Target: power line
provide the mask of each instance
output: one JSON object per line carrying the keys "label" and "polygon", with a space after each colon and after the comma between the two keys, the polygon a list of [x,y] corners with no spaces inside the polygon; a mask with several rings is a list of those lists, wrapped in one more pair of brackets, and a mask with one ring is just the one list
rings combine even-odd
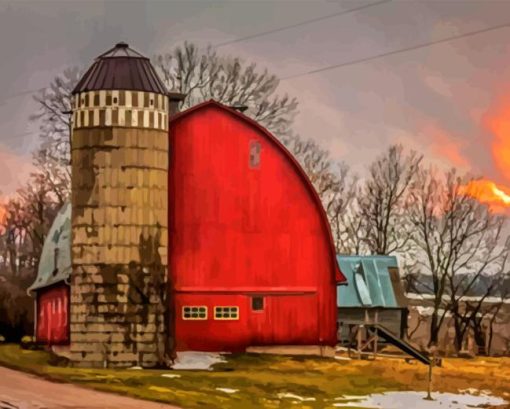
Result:
{"label": "power line", "polygon": [[420,44],[396,50],[379,54],[372,56],[346,62],[327,66],[299,74],[297,74],[281,78],[281,81],[318,73],[343,67],[371,61],[388,56],[415,50],[443,43],[488,32],[504,28],[510,27],[510,23],[506,23],[499,25],[490,27],[483,29],[449,37],[443,39]]}
{"label": "power line", "polygon": [[10,95],[1,99],[0,100],[0,105],[4,105],[8,100],[20,97],[28,94],[32,94],[43,90],[47,88],[48,87],[43,87],[43,88],[28,90],[13,94]]}
{"label": "power line", "polygon": [[332,14],[311,19],[307,20],[297,23],[286,26],[273,29],[267,31],[254,34],[228,41],[216,44],[212,47],[219,48],[228,45],[248,40],[283,31],[294,28],[324,20],[348,14],[365,9],[393,1],[391,0],[382,0],[370,4],[357,7],[351,9],[345,10]]}

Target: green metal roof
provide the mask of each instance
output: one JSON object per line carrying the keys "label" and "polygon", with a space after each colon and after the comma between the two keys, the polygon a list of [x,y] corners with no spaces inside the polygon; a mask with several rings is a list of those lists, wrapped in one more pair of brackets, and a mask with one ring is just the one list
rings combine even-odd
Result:
{"label": "green metal roof", "polygon": [[337,261],[341,270],[346,277],[348,282],[348,286],[337,286],[337,307],[404,307],[403,302],[403,291],[399,282],[398,271],[398,263],[395,256],[345,256],[337,255]]}
{"label": "green metal roof", "polygon": [[65,203],[56,216],[46,238],[42,251],[38,269],[38,274],[34,282],[27,290],[31,291],[46,287],[68,278],[71,272],[71,207],[70,203]]}

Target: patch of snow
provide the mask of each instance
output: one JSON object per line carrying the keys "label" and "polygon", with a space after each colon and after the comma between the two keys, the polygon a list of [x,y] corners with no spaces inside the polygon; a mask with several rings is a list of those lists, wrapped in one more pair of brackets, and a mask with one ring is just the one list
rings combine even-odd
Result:
{"label": "patch of snow", "polygon": [[230,394],[235,393],[239,391],[238,389],[224,388],[216,388],[216,390],[221,391],[225,393],[226,393]]}
{"label": "patch of snow", "polygon": [[313,397],[304,397],[291,393],[278,393],[277,396],[279,399],[283,399],[285,398],[298,400],[302,402],[307,401],[315,401],[315,398]]}
{"label": "patch of snow", "polygon": [[128,368],[130,370],[140,370],[144,369],[140,366],[133,366]]}
{"label": "patch of snow", "polygon": [[[413,309],[417,311],[421,316],[429,316],[433,315],[434,307],[413,306],[410,308]],[[445,315],[445,317],[450,317],[453,315],[449,312],[446,312],[446,315],[444,309],[438,309],[438,315],[440,316]]]}
{"label": "patch of snow", "polygon": [[352,359],[348,357],[336,356],[335,355],[334,359],[344,361],[349,361]]}
{"label": "patch of snow", "polygon": [[429,298],[430,294],[426,294],[410,293],[405,293],[405,297],[409,299],[421,300]]}
{"label": "patch of snow", "polygon": [[484,405],[502,405],[508,402],[500,398],[484,394],[477,396],[469,394],[439,393],[432,393],[433,401],[425,400],[426,392],[411,392],[390,392],[379,394],[374,394],[363,397],[355,396],[345,396],[341,398],[337,398],[334,400],[345,400],[348,402],[342,402],[334,403],[333,406],[338,407],[379,408],[406,409],[410,408],[417,409],[436,409],[440,408],[457,409],[464,409],[468,407],[480,407]]}
{"label": "patch of snow", "polygon": [[479,390],[475,388],[467,388],[465,389],[459,389],[459,392],[463,394],[479,395]]}
{"label": "patch of snow", "polygon": [[169,378],[179,378],[182,376],[179,374],[163,374],[160,376],[164,377]]}
{"label": "patch of snow", "polygon": [[181,352],[177,352],[177,358],[172,366],[173,369],[180,370],[212,370],[212,365],[217,363],[226,361],[224,357],[219,353],[204,352],[192,351],[185,351]]}
{"label": "patch of snow", "polygon": [[341,397],[337,397],[333,399],[335,400],[361,400],[366,398],[366,396],[364,395],[344,395]]}
{"label": "patch of snow", "polygon": [[331,406],[338,407],[349,407],[369,409],[381,409],[381,407],[379,406],[367,406],[364,404],[363,404],[356,402],[348,402],[346,403],[335,403]]}
{"label": "patch of snow", "polygon": [[412,308],[414,309],[422,316],[431,316],[434,310],[434,308],[432,307],[428,307],[416,306]]}

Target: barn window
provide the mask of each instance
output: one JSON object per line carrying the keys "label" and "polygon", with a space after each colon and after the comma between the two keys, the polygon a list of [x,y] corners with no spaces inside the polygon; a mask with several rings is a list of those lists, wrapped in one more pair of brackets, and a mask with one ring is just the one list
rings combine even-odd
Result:
{"label": "barn window", "polygon": [[57,271],[58,267],[58,263],[59,249],[57,246],[54,250],[54,269],[53,274],[55,275]]}
{"label": "barn window", "polygon": [[250,168],[258,168],[260,164],[261,145],[259,141],[254,140],[250,142],[249,159]]}
{"label": "barn window", "polygon": [[207,307],[205,306],[183,306],[182,309],[182,316],[183,320],[206,320],[207,318]]}
{"label": "barn window", "polygon": [[214,316],[215,320],[238,320],[239,318],[239,307],[235,306],[216,306],[218,307],[214,307]]}
{"label": "barn window", "polygon": [[252,310],[255,311],[263,311],[264,309],[264,298],[260,296],[255,296],[257,297],[252,297]]}

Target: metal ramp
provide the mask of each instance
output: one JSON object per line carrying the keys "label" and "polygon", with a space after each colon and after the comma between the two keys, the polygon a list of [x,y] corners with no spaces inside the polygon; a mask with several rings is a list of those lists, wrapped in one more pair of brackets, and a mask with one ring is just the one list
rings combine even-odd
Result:
{"label": "metal ramp", "polygon": [[393,333],[383,326],[379,324],[371,324],[364,326],[368,329],[376,334],[376,336],[382,338],[387,342],[393,345],[414,358],[426,365],[431,365],[431,359],[418,350],[410,344],[402,339],[394,335]]}

